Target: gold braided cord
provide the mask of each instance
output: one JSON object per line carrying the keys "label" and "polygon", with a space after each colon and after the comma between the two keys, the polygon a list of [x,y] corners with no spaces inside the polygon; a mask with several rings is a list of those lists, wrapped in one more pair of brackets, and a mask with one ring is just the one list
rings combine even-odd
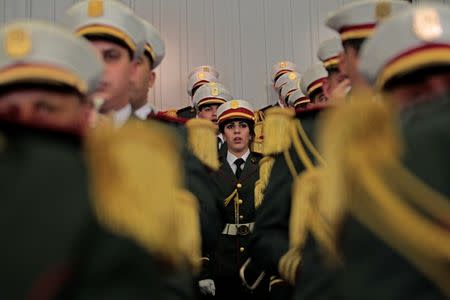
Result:
{"label": "gold braided cord", "polygon": [[[324,156],[329,164],[327,177],[328,189],[323,189],[325,204],[333,207],[334,213],[328,213],[327,217],[331,224],[338,224],[345,211],[350,212],[371,231],[405,257],[441,289],[450,298],[450,267],[450,233],[442,227],[439,221],[450,221],[450,201],[434,191],[410,173],[401,165],[402,145],[397,126],[397,116],[395,108],[390,105],[388,101],[366,101],[362,98],[338,109],[325,123],[320,141]],[[428,217],[423,213],[427,213],[434,218]]]}
{"label": "gold braided cord", "polygon": [[324,159],[313,144],[305,131],[300,121],[301,120],[299,120],[296,125],[299,133],[303,142],[312,155],[313,155],[318,163],[324,166],[326,165],[326,163]]}
{"label": "gold braided cord", "polygon": [[[110,126],[100,126],[90,132],[86,141],[86,154],[92,182],[93,207],[101,224],[113,232],[136,240],[139,244],[162,260],[174,266],[184,265],[188,261],[192,262],[199,260],[200,238],[196,200],[193,196],[180,196],[183,192],[181,173],[181,160],[176,139],[172,132],[164,126],[154,122],[129,121],[123,128],[117,130]],[[181,236],[191,241],[187,244]],[[179,199],[190,199],[184,201]]]}
{"label": "gold braided cord", "polygon": [[294,112],[290,110],[281,108],[273,108],[269,109],[264,121],[264,126],[263,130],[264,134],[264,144],[263,148],[264,150],[263,155],[270,155],[280,153],[290,148],[291,142],[291,138],[289,134],[289,130],[293,126],[292,121],[293,123]]}
{"label": "gold braided cord", "polygon": [[204,164],[208,167],[213,170],[218,170],[220,165],[218,157],[217,144],[216,126],[210,121],[205,119],[198,118],[189,120],[186,124],[188,131],[188,144],[190,149],[195,156]]}
{"label": "gold braided cord", "polygon": [[301,253],[300,249],[296,248],[290,248],[281,258],[278,265],[278,270],[281,277],[285,280],[292,285],[295,285],[296,279],[296,274],[301,261]]}
{"label": "gold braided cord", "polygon": [[298,174],[297,170],[296,170],[290,154],[289,151],[290,150],[287,150],[283,152],[283,155],[288,167],[291,174],[293,178],[296,178]]}
{"label": "gold braided cord", "polygon": [[255,208],[258,208],[262,203],[264,196],[264,192],[266,188],[269,181],[270,174],[275,160],[274,158],[270,156],[266,156],[261,159],[259,163],[260,167],[260,173],[259,178],[255,185]]}
{"label": "gold braided cord", "polygon": [[314,166],[311,160],[307,154],[305,149],[299,136],[297,132],[297,128],[293,125],[291,128],[291,137],[294,148],[297,153],[298,154],[301,161],[305,167],[306,169],[310,169],[314,168]]}

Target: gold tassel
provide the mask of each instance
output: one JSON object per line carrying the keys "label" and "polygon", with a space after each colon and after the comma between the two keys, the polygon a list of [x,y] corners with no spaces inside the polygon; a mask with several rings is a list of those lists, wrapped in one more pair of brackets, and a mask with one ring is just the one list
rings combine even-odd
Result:
{"label": "gold tassel", "polygon": [[302,259],[300,249],[296,248],[290,248],[281,258],[278,264],[278,271],[281,277],[289,283],[294,286],[296,282],[296,275]]}
{"label": "gold tassel", "polygon": [[292,127],[293,121],[294,112],[288,109],[278,108],[271,108],[268,112],[265,118],[264,125],[264,144],[263,148],[264,152],[263,155],[270,155],[280,153],[290,148],[291,143],[289,133],[290,128]]}
{"label": "gold tassel", "polygon": [[181,166],[179,154],[179,146],[171,131],[162,125],[152,122],[129,121],[123,128],[117,130],[108,126],[102,126],[92,130],[87,138],[86,145],[87,160],[90,168],[92,180],[93,206],[99,220],[103,225],[116,233],[136,240],[139,244],[162,260],[175,267],[184,265],[192,253],[184,252],[185,247],[178,237],[189,231],[193,235],[199,235],[198,230],[191,228],[185,228],[177,221],[180,217],[178,205],[180,201],[178,192],[182,189]]}
{"label": "gold tassel", "polygon": [[190,119],[186,124],[188,131],[188,137],[189,147],[196,157],[209,168],[215,171],[219,170],[220,164],[218,158],[218,152],[217,137],[216,133],[217,129],[215,125],[211,121],[204,119]]}
{"label": "gold tassel", "polygon": [[255,137],[251,145],[251,150],[254,152],[262,154],[263,153],[264,145],[264,139],[263,130],[264,122],[262,121],[256,121],[254,129]]}
{"label": "gold tassel", "polygon": [[266,188],[269,181],[270,174],[275,160],[273,157],[267,156],[263,158],[262,158],[259,163],[260,167],[259,178],[255,185],[255,208],[258,208],[262,203],[264,195],[264,192]]}

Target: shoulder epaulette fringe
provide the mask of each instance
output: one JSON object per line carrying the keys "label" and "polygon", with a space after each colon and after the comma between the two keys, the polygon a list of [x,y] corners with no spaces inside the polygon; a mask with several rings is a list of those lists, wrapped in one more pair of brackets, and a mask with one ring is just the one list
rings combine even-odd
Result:
{"label": "shoulder epaulette fringe", "polygon": [[204,119],[190,119],[186,124],[188,131],[188,141],[189,147],[195,156],[203,163],[211,169],[215,171],[218,170],[220,165],[218,157],[218,151],[216,130],[217,130],[213,123],[211,121]]}
{"label": "shoulder epaulette fringe", "polygon": [[255,208],[258,208],[262,203],[264,195],[264,192],[266,188],[269,181],[270,174],[275,160],[274,158],[270,156],[266,156],[261,159],[259,163],[260,167],[259,174],[259,178],[256,183],[255,186]]}
{"label": "shoulder epaulette fringe", "polygon": [[[182,179],[179,170],[181,164],[179,154],[177,140],[168,129],[156,123],[150,124],[138,121],[129,121],[121,128],[116,130],[110,127],[101,127],[92,131],[87,138],[86,145],[87,158],[93,184],[93,207],[100,222],[107,228],[116,233],[135,240],[143,247],[160,259],[175,267],[183,265],[199,253],[200,246],[199,242],[198,215],[193,214],[195,207],[194,200],[185,201],[186,205],[180,205],[180,192],[182,188]],[[191,241],[188,246],[186,241],[180,237],[190,236]],[[190,222],[184,222],[188,217]]]}
{"label": "shoulder epaulette fringe", "polygon": [[281,108],[271,108],[268,112],[265,118],[263,131],[264,133],[264,151],[263,155],[270,155],[280,153],[289,148],[291,144],[289,133],[289,129],[292,127],[294,114],[292,110]]}
{"label": "shoulder epaulette fringe", "polygon": [[[402,142],[397,126],[398,122],[396,111],[387,101],[354,101],[341,110],[339,114],[330,119],[324,129],[321,140],[324,155],[329,164],[329,185],[325,194],[326,204],[341,203],[347,200],[348,211],[377,236],[401,254],[437,285],[446,296],[450,298],[450,271],[448,267],[450,260],[450,234],[441,221],[450,221],[450,201],[433,190],[413,175],[401,164]],[[339,123],[342,119],[346,122]]]}

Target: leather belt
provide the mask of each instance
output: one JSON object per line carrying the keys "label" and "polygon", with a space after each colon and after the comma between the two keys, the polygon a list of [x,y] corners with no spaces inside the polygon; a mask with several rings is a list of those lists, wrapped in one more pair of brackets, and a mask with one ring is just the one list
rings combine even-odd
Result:
{"label": "leather belt", "polygon": [[250,223],[234,224],[231,224],[227,223],[224,228],[222,232],[222,234],[236,236],[236,235],[245,236],[252,232],[254,228],[254,222]]}

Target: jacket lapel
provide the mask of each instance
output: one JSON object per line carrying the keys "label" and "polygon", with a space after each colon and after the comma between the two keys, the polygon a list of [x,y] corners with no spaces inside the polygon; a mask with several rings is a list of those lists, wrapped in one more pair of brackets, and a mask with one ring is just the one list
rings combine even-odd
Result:
{"label": "jacket lapel", "polygon": [[245,163],[243,171],[240,178],[240,181],[244,181],[245,180],[249,177],[253,175],[252,174],[258,170],[258,160],[254,157],[252,153],[250,153]]}

